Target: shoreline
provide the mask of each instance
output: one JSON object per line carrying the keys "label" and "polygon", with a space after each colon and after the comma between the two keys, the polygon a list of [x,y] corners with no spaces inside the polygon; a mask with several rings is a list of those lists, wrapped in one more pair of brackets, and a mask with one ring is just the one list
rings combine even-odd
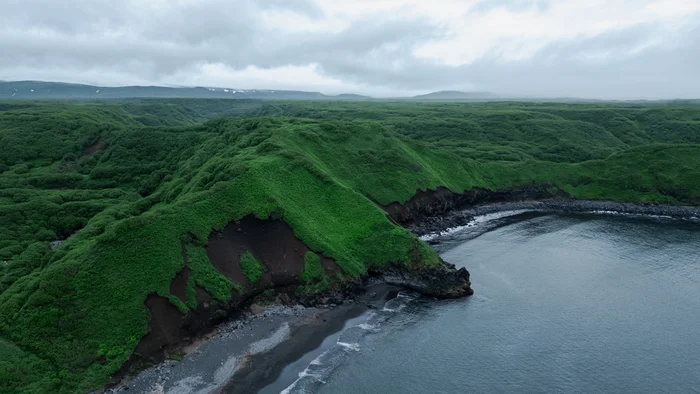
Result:
{"label": "shoreline", "polygon": [[[347,322],[362,315],[369,310],[376,308],[382,303],[392,298],[398,291],[399,287],[386,284],[377,284],[368,287],[366,293],[362,295],[358,301],[333,307],[307,319],[291,328],[289,339],[283,342],[266,352],[256,354],[250,357],[249,362],[234,374],[221,392],[227,394],[244,394],[256,392],[267,387],[276,382],[281,376],[283,370],[306,354],[319,348],[327,337],[342,331]],[[290,381],[283,389],[294,382]]]}
{"label": "shoreline", "polygon": [[433,216],[427,216],[416,222],[405,226],[409,231],[425,240],[429,240],[449,231],[472,223],[476,217],[491,214],[513,211],[554,213],[584,213],[601,214],[610,213],[630,215],[637,215],[651,217],[666,217],[676,219],[700,219],[700,207],[667,205],[643,203],[634,203],[607,201],[585,200],[541,199],[543,200],[528,200],[513,202],[498,202],[461,208]]}
{"label": "shoreline", "polygon": [[[335,297],[320,305],[305,307],[298,303],[285,305],[274,303],[265,307],[255,304],[248,306],[239,317],[222,323],[213,331],[180,348],[182,358],[166,360],[126,379],[104,391],[105,393],[132,392],[160,394],[217,393],[234,394],[256,392],[278,382],[284,370],[309,353],[319,348],[326,339],[343,330],[347,322],[379,306],[404,286],[395,286],[378,278],[364,285],[362,291],[349,297]],[[584,200],[541,199],[512,202],[497,202],[456,209],[433,216],[424,216],[419,220],[406,226],[408,230],[431,244],[439,243],[439,237],[455,231],[474,222],[478,216],[510,212],[519,213],[531,212],[554,213],[592,213],[597,214],[614,213],[683,219],[700,218],[700,207],[694,207]]]}
{"label": "shoreline", "polygon": [[213,332],[196,339],[193,343],[182,348],[184,355],[181,360],[166,360],[124,380],[103,392],[112,394],[126,392],[161,394],[252,393],[277,382],[285,368],[319,347],[326,338],[342,331],[347,322],[384,303],[398,292],[399,287],[382,283],[368,285],[365,291],[354,299],[346,298],[339,304],[331,304],[318,307],[305,307],[299,304],[289,306],[274,304],[265,307],[251,306],[243,318],[230,320],[222,324]]}

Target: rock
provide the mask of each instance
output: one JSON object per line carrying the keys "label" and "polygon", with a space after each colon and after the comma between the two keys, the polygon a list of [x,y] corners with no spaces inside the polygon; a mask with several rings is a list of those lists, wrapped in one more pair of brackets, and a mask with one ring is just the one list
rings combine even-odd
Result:
{"label": "rock", "polygon": [[250,310],[253,315],[259,315],[265,312],[265,308],[262,306],[256,303],[252,304],[251,303]]}
{"label": "rock", "polygon": [[439,265],[410,270],[405,268],[388,267],[383,269],[381,273],[387,283],[410,288],[423,294],[441,299],[448,298],[455,298],[472,295],[473,291],[469,280],[470,276],[468,271],[464,268],[456,269],[446,264]]}
{"label": "rock", "polygon": [[277,295],[276,299],[276,303],[280,304],[281,305],[287,305],[291,304],[292,301],[288,295],[284,293],[281,293]]}

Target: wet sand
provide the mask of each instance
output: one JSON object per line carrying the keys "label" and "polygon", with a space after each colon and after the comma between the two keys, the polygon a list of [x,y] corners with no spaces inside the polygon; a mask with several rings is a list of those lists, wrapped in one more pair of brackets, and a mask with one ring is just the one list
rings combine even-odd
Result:
{"label": "wet sand", "polygon": [[368,309],[365,304],[355,304],[353,305],[344,305],[331,310],[324,310],[314,314],[291,326],[289,339],[275,347],[268,352],[259,353],[250,357],[246,362],[236,373],[221,392],[228,394],[243,394],[257,392],[276,380],[285,366],[295,361],[311,350],[319,347],[326,337],[343,329],[347,320],[358,316]]}
{"label": "wet sand", "polygon": [[370,308],[379,307],[388,299],[395,295],[399,288],[389,285],[379,284],[368,287],[366,293],[358,296],[356,300],[347,300],[341,305],[316,308],[305,308],[299,305],[293,306],[272,305],[255,314],[249,313],[244,318],[224,323],[214,332],[198,340],[183,349],[187,353],[181,361],[169,360],[147,369],[104,392],[109,393],[129,392],[133,393],[164,394],[253,393],[277,381],[285,367],[321,345],[325,338],[342,330],[348,320],[358,317]]}

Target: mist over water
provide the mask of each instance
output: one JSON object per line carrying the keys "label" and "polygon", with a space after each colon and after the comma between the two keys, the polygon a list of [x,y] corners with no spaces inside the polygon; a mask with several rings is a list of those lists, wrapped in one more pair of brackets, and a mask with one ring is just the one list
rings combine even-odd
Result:
{"label": "mist over water", "polygon": [[558,215],[522,214],[498,219],[443,237],[438,249],[446,261],[469,268],[476,294],[469,299],[437,301],[405,294],[387,308],[375,312],[371,330],[363,330],[335,365],[325,365],[322,357],[313,368],[329,370],[316,382],[307,378],[306,392],[333,393],[452,393],[475,392],[505,393],[562,392],[572,393],[605,392],[656,393],[700,391],[700,223],[594,215]]}

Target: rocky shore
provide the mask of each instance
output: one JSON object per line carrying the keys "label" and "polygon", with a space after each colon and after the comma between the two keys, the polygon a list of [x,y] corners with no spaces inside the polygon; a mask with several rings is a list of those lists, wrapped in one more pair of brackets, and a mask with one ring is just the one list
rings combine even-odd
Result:
{"label": "rocky shore", "polygon": [[463,209],[444,212],[434,216],[425,216],[406,225],[407,229],[419,236],[424,236],[430,234],[438,234],[446,230],[466,225],[473,221],[475,217],[499,212],[518,211],[574,213],[618,213],[622,214],[667,217],[678,219],[695,219],[700,218],[700,207],[663,205],[657,204],[625,203],[609,201],[575,200],[561,199],[544,199],[529,201],[501,202],[467,207]]}
{"label": "rocky shore", "polygon": [[183,348],[169,359],[139,373],[104,391],[109,394],[128,392],[135,393],[164,394],[213,393],[217,392],[236,393],[255,392],[276,380],[285,366],[319,345],[323,339],[342,329],[346,321],[360,315],[370,309],[380,308],[389,299],[395,296],[399,288],[378,283],[374,279],[364,292],[348,297],[327,300],[338,302],[307,307],[300,304],[292,305],[281,305],[279,299],[270,305],[253,304],[244,311],[239,319],[228,321],[222,324],[214,331]]}

